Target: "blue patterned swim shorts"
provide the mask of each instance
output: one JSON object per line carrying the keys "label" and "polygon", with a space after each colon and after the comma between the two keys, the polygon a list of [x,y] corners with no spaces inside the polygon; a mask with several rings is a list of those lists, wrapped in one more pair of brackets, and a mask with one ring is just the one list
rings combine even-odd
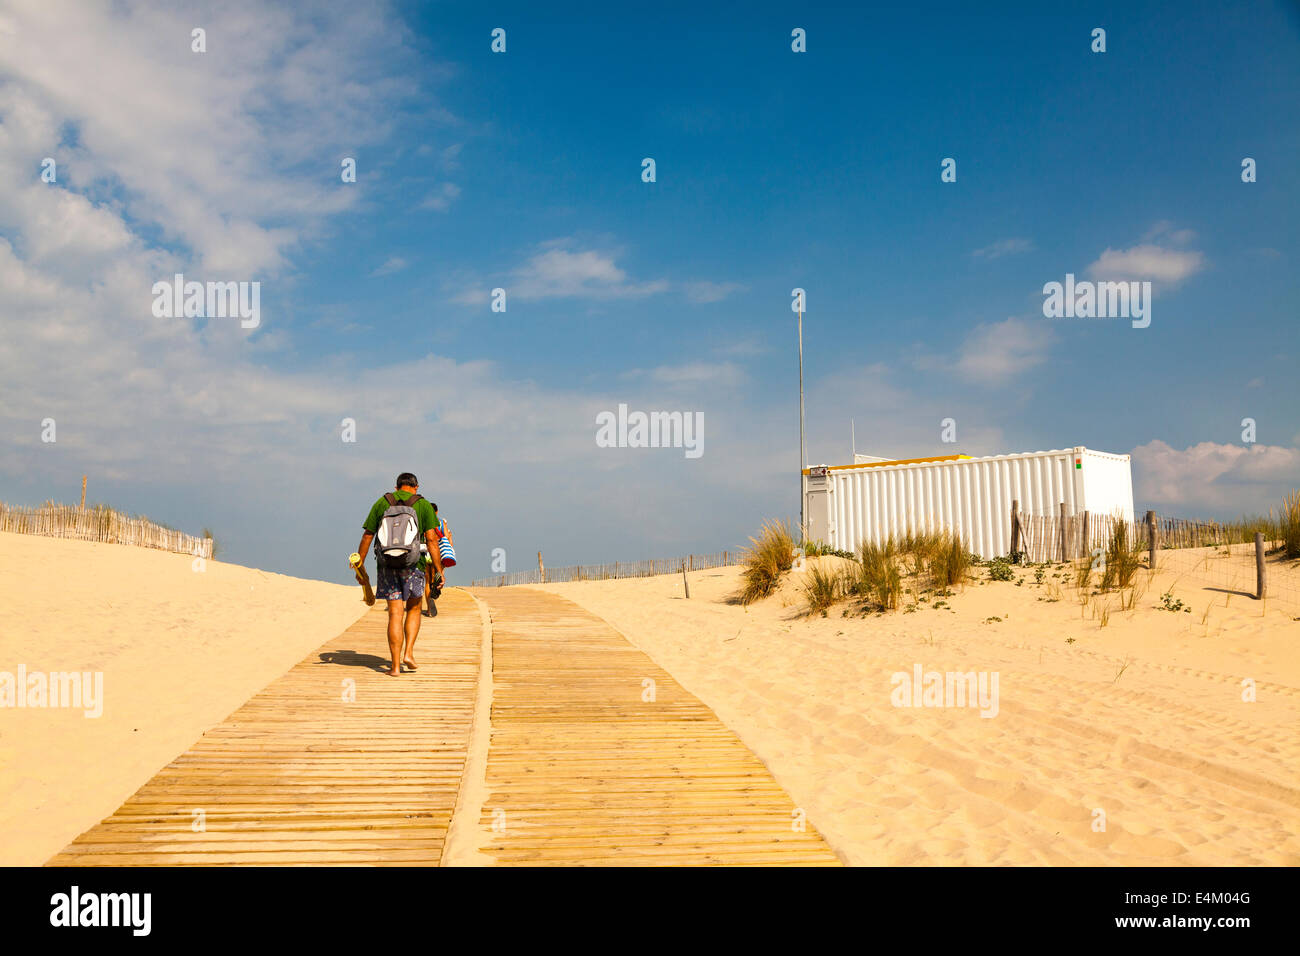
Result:
{"label": "blue patterned swim shorts", "polygon": [[424,571],[417,567],[408,569],[404,568],[393,568],[379,565],[377,585],[375,589],[376,598],[380,600],[409,601],[416,598],[424,599],[426,581]]}

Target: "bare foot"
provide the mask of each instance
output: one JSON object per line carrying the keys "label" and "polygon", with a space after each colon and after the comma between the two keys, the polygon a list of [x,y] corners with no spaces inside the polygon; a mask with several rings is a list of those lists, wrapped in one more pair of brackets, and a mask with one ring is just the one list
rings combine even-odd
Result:
{"label": "bare foot", "polygon": [[394,666],[387,672],[388,676],[395,677],[400,676],[401,673],[400,670],[395,663]]}
{"label": "bare foot", "polygon": [[418,667],[414,660],[408,656],[407,658],[403,659],[402,664],[412,670],[418,670]]}

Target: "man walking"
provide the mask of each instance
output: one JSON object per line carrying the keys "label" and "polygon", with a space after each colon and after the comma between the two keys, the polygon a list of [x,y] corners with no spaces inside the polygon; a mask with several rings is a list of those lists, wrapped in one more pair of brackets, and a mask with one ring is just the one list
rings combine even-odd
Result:
{"label": "man walking", "polygon": [[[416,671],[413,648],[421,626],[421,607],[426,591],[426,568],[432,571],[434,588],[441,585],[442,565],[436,538],[438,519],[432,505],[418,494],[418,480],[414,474],[405,472],[397,477],[395,491],[381,496],[370,510],[363,526],[364,532],[357,550],[363,564],[372,542],[376,540],[377,584],[375,590],[376,597],[387,601],[388,615],[387,634],[391,657],[390,676],[400,676],[402,666]],[[421,554],[421,543],[427,547],[427,558]]]}

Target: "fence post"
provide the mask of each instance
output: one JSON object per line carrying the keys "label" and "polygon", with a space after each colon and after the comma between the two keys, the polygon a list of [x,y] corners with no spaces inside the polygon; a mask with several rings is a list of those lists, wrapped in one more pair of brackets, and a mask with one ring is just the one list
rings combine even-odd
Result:
{"label": "fence post", "polygon": [[1257,579],[1257,589],[1256,598],[1260,600],[1264,599],[1266,591],[1266,575],[1264,554],[1265,548],[1262,532],[1256,532],[1254,536]]}
{"label": "fence post", "polygon": [[1011,503],[1010,551],[1012,561],[1018,563],[1019,539],[1019,504],[1018,499],[1013,499]]}
{"label": "fence post", "polygon": [[1059,504],[1060,530],[1060,558],[1063,563],[1067,561],[1066,528],[1066,504],[1062,500]]}
{"label": "fence post", "polygon": [[1082,515],[1081,547],[1085,558],[1090,557],[1092,552],[1089,534],[1090,529],[1089,512],[1085,510]]}
{"label": "fence post", "polygon": [[1153,572],[1156,568],[1156,552],[1157,548],[1156,533],[1156,525],[1155,512],[1149,509],[1146,513],[1147,534],[1149,557],[1149,569]]}
{"label": "fence post", "polygon": [[545,569],[542,556],[542,553],[539,549],[538,556],[538,565],[541,583],[545,583]]}
{"label": "fence post", "polygon": [[689,582],[687,576],[687,570],[686,563],[683,561],[682,568],[682,573],[686,600],[690,598]]}
{"label": "fence post", "polygon": [[85,503],[87,480],[87,476],[83,474],[81,493],[80,510],[84,512],[85,507]]}

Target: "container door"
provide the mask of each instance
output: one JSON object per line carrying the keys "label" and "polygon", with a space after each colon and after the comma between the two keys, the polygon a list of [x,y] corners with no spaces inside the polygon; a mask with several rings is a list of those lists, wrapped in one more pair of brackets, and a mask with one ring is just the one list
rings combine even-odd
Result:
{"label": "container door", "polygon": [[831,485],[829,476],[816,474],[814,469],[814,473],[807,478],[805,505],[806,536],[808,540],[815,541],[834,546],[832,538],[833,530],[831,519],[830,491]]}

